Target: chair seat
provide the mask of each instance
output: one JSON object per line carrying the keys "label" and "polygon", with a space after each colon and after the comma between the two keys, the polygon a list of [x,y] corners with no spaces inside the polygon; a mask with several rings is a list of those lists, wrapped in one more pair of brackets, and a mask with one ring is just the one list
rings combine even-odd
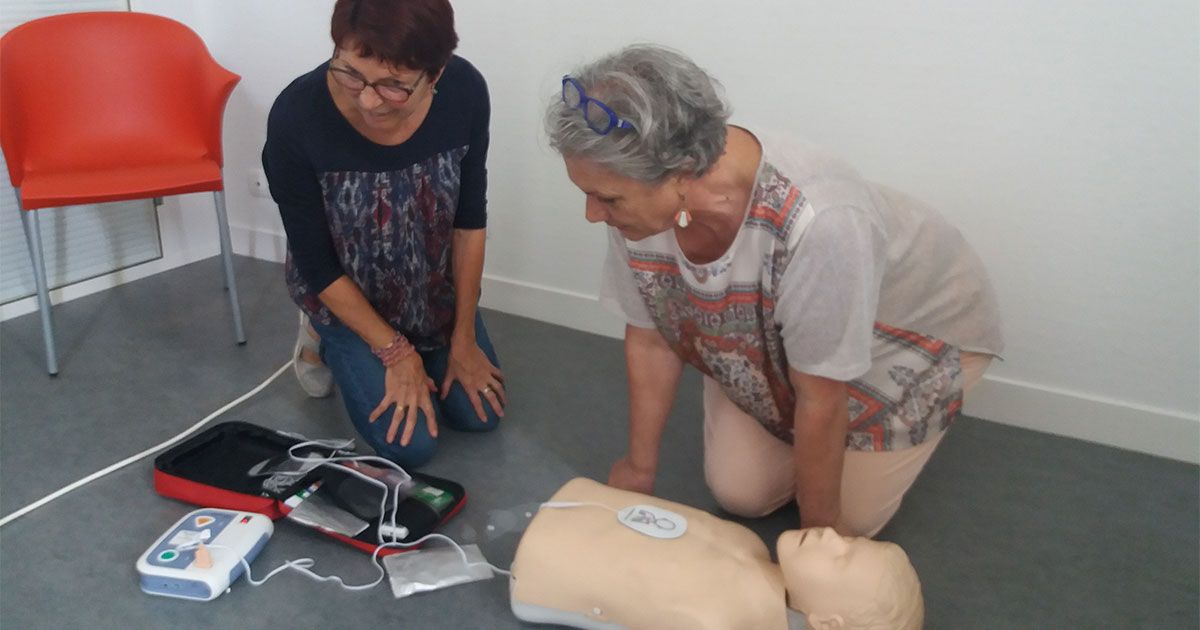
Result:
{"label": "chair seat", "polygon": [[41,208],[167,196],[186,193],[222,190],[222,168],[214,161],[207,158],[188,160],[140,166],[72,172],[27,173],[20,189],[23,207],[27,210]]}

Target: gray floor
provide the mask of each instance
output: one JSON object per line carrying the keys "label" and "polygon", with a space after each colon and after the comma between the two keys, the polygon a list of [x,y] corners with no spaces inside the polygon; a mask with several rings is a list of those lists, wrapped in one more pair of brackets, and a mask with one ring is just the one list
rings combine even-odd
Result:
{"label": "gray floor", "polygon": [[[900,543],[909,553],[924,583],[928,628],[1197,628],[1200,615],[1198,467],[966,418],[952,431],[882,538]],[[249,345],[235,346],[214,258],[56,307],[62,375],[52,380],[45,375],[37,315],[15,318],[0,327],[0,513],[6,514],[93,471],[175,434],[261,381],[288,359],[296,325],[278,265],[238,258],[237,267]],[[521,628],[508,610],[506,582],[499,579],[395,601],[386,585],[365,593],[349,593],[287,573],[256,589],[242,583],[212,603],[200,604],[146,596],[137,589],[133,561],[167,526],[193,508],[155,495],[148,459],[97,482],[0,529],[0,625],[9,628],[322,627]],[[471,497],[467,508],[445,530],[464,542],[477,542],[495,564],[510,563],[526,510],[575,475],[603,479],[609,464],[624,448],[625,402],[620,342],[498,313],[484,313],[510,382],[511,407],[500,431],[482,436],[444,432],[440,454],[426,470],[464,483]],[[658,491],[666,498],[715,511],[700,471],[699,380],[688,375],[668,433]],[[243,420],[321,437],[349,435],[344,411],[335,399],[310,400],[288,374],[221,420]],[[254,568],[259,575],[288,558],[313,557],[319,570],[362,582],[374,576],[365,556],[314,533],[283,523]],[[769,542],[795,522],[787,509],[748,525]]]}

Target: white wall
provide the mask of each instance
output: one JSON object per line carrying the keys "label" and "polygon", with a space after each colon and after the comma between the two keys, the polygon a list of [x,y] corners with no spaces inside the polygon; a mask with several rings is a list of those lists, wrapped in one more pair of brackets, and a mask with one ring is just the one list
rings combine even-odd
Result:
{"label": "white wall", "polygon": [[[456,0],[461,49],[488,77],[493,97],[489,244],[484,301],[489,306],[586,330],[617,335],[621,326],[595,303],[604,238],[602,229],[582,220],[582,196],[566,181],[560,161],[545,147],[539,117],[563,73],[588,58],[634,41],[655,41],[682,49],[724,82],[738,121],[756,122],[807,137],[844,156],[869,177],[913,193],[937,205],[975,244],[993,275],[1005,315],[1009,344],[1006,362],[995,366],[967,411],[992,419],[1193,461],[1200,460],[1200,20],[1194,0],[1161,0],[1137,5],[1120,1],[899,2],[762,0],[731,6],[714,0],[611,0],[604,2]],[[134,9],[160,13],[188,22],[208,41],[217,59],[244,77],[227,114],[227,192],[238,251],[277,261],[282,257],[282,229],[270,201],[250,196],[247,182],[258,165],[267,108],[285,83],[329,56],[328,15],[332,1],[134,0]]]}

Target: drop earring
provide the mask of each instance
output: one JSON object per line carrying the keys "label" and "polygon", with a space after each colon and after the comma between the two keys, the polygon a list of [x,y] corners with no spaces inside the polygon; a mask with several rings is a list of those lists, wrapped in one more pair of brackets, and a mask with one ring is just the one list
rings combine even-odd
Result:
{"label": "drop earring", "polygon": [[675,215],[675,222],[680,229],[686,229],[691,223],[692,217],[686,208],[685,196],[681,188],[677,190],[680,208]]}

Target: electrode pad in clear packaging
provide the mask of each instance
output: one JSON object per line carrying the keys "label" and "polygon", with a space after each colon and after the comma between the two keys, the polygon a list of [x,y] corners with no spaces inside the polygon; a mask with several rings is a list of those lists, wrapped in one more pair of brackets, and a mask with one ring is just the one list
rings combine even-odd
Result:
{"label": "electrode pad in clear packaging", "polygon": [[400,599],[413,594],[491,578],[494,574],[478,546],[473,544],[462,545],[462,553],[452,546],[435,546],[384,557],[383,564],[387,571],[394,596]]}
{"label": "electrode pad in clear packaging", "polygon": [[[302,480],[308,473],[327,462],[330,458],[353,456],[353,440],[321,441],[307,442],[310,446],[293,453],[290,449],[286,455],[272,457],[258,463],[246,473],[253,477],[266,477],[263,482],[263,491],[274,494],[284,492]],[[305,440],[303,436],[284,433],[285,436]]]}
{"label": "electrode pad in clear packaging", "polygon": [[285,491],[298,482],[307,474],[322,464],[322,460],[316,459],[311,461],[286,457],[277,457],[263,460],[249,470],[247,474],[253,477],[265,477],[262,487],[265,492],[272,493],[279,493]]}
{"label": "electrode pad in clear packaging", "polygon": [[287,499],[284,504],[292,509],[287,513],[286,518],[310,527],[315,527],[334,532],[347,537],[354,537],[366,530],[369,525],[367,521],[361,519],[337,505],[325,494],[322,482],[318,481]]}

